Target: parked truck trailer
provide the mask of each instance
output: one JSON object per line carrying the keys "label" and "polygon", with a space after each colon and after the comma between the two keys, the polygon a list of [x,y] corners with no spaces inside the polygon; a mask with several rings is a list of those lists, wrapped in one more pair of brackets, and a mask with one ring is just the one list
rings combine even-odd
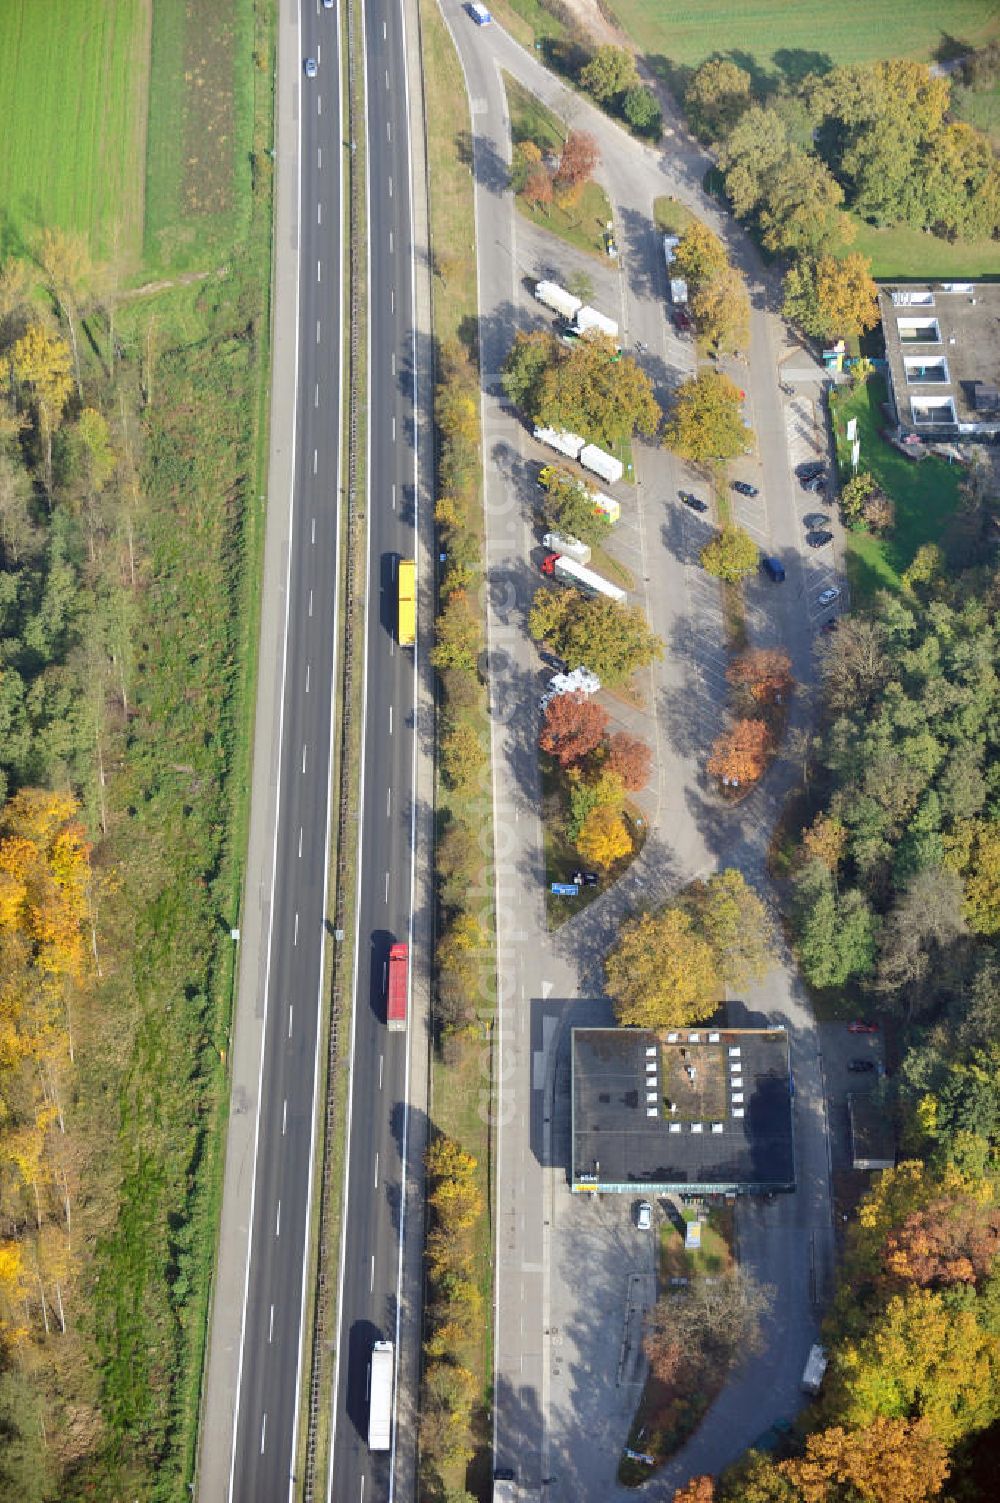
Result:
{"label": "parked truck trailer", "polygon": [[374,1343],[371,1356],[370,1368],[368,1445],[371,1452],[389,1451],[391,1444],[392,1407],[394,1380],[394,1348],[391,1342],[379,1340]]}
{"label": "parked truck trailer", "polygon": [[569,432],[535,426],[533,432],[535,439],[571,459],[576,460],[585,446],[585,440],[578,435]]}
{"label": "parked truck trailer", "polygon": [[543,546],[551,552],[568,556],[578,563],[584,565],[589,564],[592,555],[591,546],[573,537],[556,532],[547,532],[542,539]]}
{"label": "parked truck trailer", "polygon": [[534,290],[534,295],[539,302],[571,322],[583,306],[583,301],[552,281],[542,280],[537,283]]}
{"label": "parked truck trailer", "polygon": [[619,327],[616,321],[604,315],[589,305],[581,305],[576,312],[573,322],[576,330],[579,334],[598,333],[604,335],[617,343],[619,336]]}
{"label": "parked truck trailer", "polygon": [[596,474],[607,483],[614,484],[621,480],[624,473],[624,466],[619,459],[593,444],[586,444],[579,453],[579,463]]}
{"label": "parked truck trailer", "polygon": [[624,590],[608,581],[592,570],[563,555],[550,554],[542,561],[541,571],[548,576],[578,589],[590,596],[600,595],[619,603],[625,603],[627,596]]}

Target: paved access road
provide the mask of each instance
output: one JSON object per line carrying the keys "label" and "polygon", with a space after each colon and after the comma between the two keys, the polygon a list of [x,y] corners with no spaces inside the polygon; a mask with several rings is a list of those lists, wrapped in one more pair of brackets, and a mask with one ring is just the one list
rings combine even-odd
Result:
{"label": "paved access road", "polygon": [[[830,567],[803,550],[797,493],[789,466],[789,420],[778,386],[778,362],[786,352],[775,287],[742,234],[700,191],[708,159],[685,137],[669,129],[661,150],[643,147],[545,70],[496,25],[476,28],[457,0],[441,0],[464,67],[472,111],[484,397],[490,680],[493,709],[500,1021],[495,1428],[497,1464],[516,1468],[528,1496],[612,1497],[617,1451],[625,1435],[577,1425],[594,1384],[614,1378],[615,1342],[598,1351],[574,1343],[567,1305],[582,1292],[558,1286],[579,1208],[565,1189],[565,1089],[559,1089],[561,1043],[571,1022],[589,1020],[602,989],[601,958],[629,909],[664,898],[692,876],[733,864],[762,884],[768,835],[793,769],[777,765],[758,794],[735,811],[721,809],[702,784],[703,758],[724,717],[727,691],[719,590],[696,565],[708,528],[677,503],[677,489],[699,489],[672,455],[636,444],[637,487],[621,487],[637,594],[668,651],[643,685],[658,756],[645,851],[616,889],[553,935],[546,928],[539,782],[536,756],[538,661],[524,630],[525,612],[538,581],[529,460],[546,458],[503,399],[498,375],[515,329],[545,320],[528,289],[536,278],[559,273],[569,259],[555,239],[540,257],[535,234],[523,235],[506,183],[510,144],[501,69],[529,88],[570,125],[593,132],[602,155],[601,178],[611,197],[621,258],[617,302],[602,309],[618,319],[629,348],[637,338],[661,403],[694,366],[693,349],[674,333],[666,314],[662,242],[653,225],[654,199],[669,193],[689,204],[723,239],[750,282],[753,307],[749,365],[738,367],[760,446],[739,471],[762,492],[754,514],[745,518],[761,545],[784,559],[788,578],[779,591],[754,584],[748,593],[751,640],[786,645],[799,683],[812,679],[813,602]],[[665,1497],[692,1470],[716,1470],[797,1398],[797,1375],[815,1329],[812,1267],[822,1279],[832,1245],[821,1068],[813,1018],[791,972],[782,965],[747,1005],[789,1026],[797,1087],[799,1193],[775,1215],[740,1212],[742,1260],[761,1277],[779,1277],[782,1303],[767,1349],[731,1384],[691,1446],[651,1486]],[[626,1273],[619,1254],[604,1269],[590,1268],[581,1325],[590,1328],[593,1303],[622,1299],[614,1282]]]}

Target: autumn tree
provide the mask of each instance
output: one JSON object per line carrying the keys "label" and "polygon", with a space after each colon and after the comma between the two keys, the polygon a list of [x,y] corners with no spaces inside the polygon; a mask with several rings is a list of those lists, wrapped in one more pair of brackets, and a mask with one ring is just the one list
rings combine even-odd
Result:
{"label": "autumn tree", "polygon": [[533,416],[537,398],[537,390],[542,374],[557,356],[558,342],[548,330],[536,330],[528,333],[518,332],[504,363],[502,377],[503,388],[510,401]]}
{"label": "autumn tree", "polygon": [[52,493],[52,437],[61,420],[73,387],[69,349],[61,337],[50,333],[40,324],[34,322],[15,344],[10,359],[10,368],[14,381],[26,390],[35,412],[43,453],[47,492]]}
{"label": "autumn tree", "polygon": [[555,198],[555,189],[552,175],[546,167],[540,164],[531,168],[527,173],[521,195],[528,204],[536,208],[546,210]]}
{"label": "autumn tree", "polygon": [[460,791],[469,792],[482,773],[486,762],[486,753],[479,734],[470,723],[463,721],[450,728],[441,736],[441,765],[444,776],[451,788]]}
{"label": "autumn tree", "polygon": [[565,768],[581,762],[602,743],[607,724],[607,713],[592,699],[582,693],[557,694],[546,707],[539,739],[541,749],[555,757],[561,767]]}
{"label": "autumn tree", "polygon": [[878,493],[878,483],[869,471],[861,470],[846,481],[841,490],[840,501],[841,514],[847,524],[861,520],[864,506],[871,497]]}
{"label": "autumn tree", "polygon": [[582,433],[595,442],[612,447],[618,440],[637,431],[652,437],[662,416],[648,375],[631,357],[618,358],[614,342],[599,334],[576,341],[570,350],[560,345],[541,375],[533,394],[532,417],[543,425]]}
{"label": "autumn tree", "polygon": [[949,870],[956,872],[962,880],[962,914],[970,929],[977,934],[992,936],[1000,934],[1000,826],[993,820],[967,819],[958,822],[944,840],[944,861]]}
{"label": "autumn tree", "polygon": [[748,695],[751,700],[759,704],[773,704],[787,699],[793,687],[790,656],[783,649],[759,648],[746,650],[733,660],[726,673],[729,682]]}
{"label": "autumn tree", "polygon": [[738,583],[755,572],[759,566],[760,556],[758,546],[746,531],[734,525],[727,525],[701,549],[700,561],[706,572],[728,583]]}
{"label": "autumn tree", "polygon": [[632,841],[625,821],[615,808],[605,805],[598,805],[585,818],[576,841],[577,848],[583,860],[606,870],[632,852]]}
{"label": "autumn tree", "polygon": [[453,667],[471,674],[476,671],[478,656],[482,647],[482,627],[466,591],[458,590],[451,594],[437,617],[435,632],[436,640],[430,656],[433,666],[441,670]]}
{"label": "autumn tree", "polygon": [[863,1428],[848,1430],[838,1426],[816,1432],[806,1438],[805,1456],[781,1463],[781,1470],[797,1486],[805,1503],[825,1503],[833,1496],[847,1496],[841,1489],[850,1489],[849,1495],[878,1503],[925,1503],[939,1496],[949,1470],[945,1448],[926,1421],[878,1416]]}
{"label": "autumn tree", "polygon": [[713,372],[705,372],[682,383],[677,391],[674,406],[665,430],[665,443],[682,458],[695,463],[702,463],[717,459],[730,459],[742,452],[748,441],[748,432],[741,417],[739,390],[727,376]]}
{"label": "autumn tree", "polygon": [[639,668],[647,666],[662,654],[663,642],[652,632],[640,607],[622,605],[603,598],[588,598],[573,590],[553,590],[544,588],[536,593],[528,618],[529,631],[535,641],[545,641],[565,660],[588,667],[606,684],[622,683]]}
{"label": "autumn tree", "polygon": [[589,61],[580,71],[579,80],[584,90],[599,103],[606,104],[627,91],[639,82],[638,72],[634,55],[629,49],[608,45],[599,47]]}
{"label": "autumn tree", "polygon": [[518,194],[522,194],[532,172],[542,166],[543,154],[538,145],[531,139],[513,143],[510,182],[511,189]]}
{"label": "autumn tree", "polygon": [[748,348],[750,331],[750,302],[744,278],[736,268],[728,266],[717,275],[697,288],[691,296],[690,305],[701,335],[713,343],[719,352],[737,352]]}
{"label": "autumn tree", "polygon": [[606,982],[619,1025],[655,1028],[684,1026],[701,1021],[714,1010],[722,990],[711,946],[697,933],[689,915],[678,907],[664,909],[659,915],[644,914],[623,924],[616,944],[606,959]]}
{"label": "autumn tree", "polygon": [[595,546],[603,542],[608,536],[613,525],[605,513],[595,506],[595,490],[559,466],[544,466],[538,479],[545,496],[542,505],[543,514],[551,529]]}
{"label": "autumn tree", "polygon": [[674,1491],[673,1503],[715,1503],[716,1497],[714,1479],[706,1474],[693,1478],[683,1487]]}
{"label": "autumn tree", "polygon": [[771,1286],[759,1284],[745,1269],[737,1267],[715,1279],[697,1278],[685,1288],[673,1289],[658,1299],[647,1320],[647,1331],[652,1335],[664,1331],[695,1359],[698,1365],[710,1366],[714,1372],[724,1371],[744,1355],[759,1350],[762,1343],[762,1322],[772,1307],[775,1291]]}
{"label": "autumn tree", "polygon": [[765,721],[758,719],[739,719],[714,742],[707,766],[708,772],[728,786],[740,787],[755,783],[766,769],[772,750],[772,735]]}
{"label": "autumn tree", "polygon": [[729,264],[725,247],[717,235],[700,220],[694,220],[684,232],[674,250],[673,272],[687,281],[690,289],[695,291],[719,277],[728,269]]}
{"label": "autumn tree", "polygon": [[817,861],[831,873],[836,873],[847,849],[848,832],[843,823],[835,817],[820,813],[803,833],[803,848],[806,859]]}
{"label": "autumn tree", "polygon": [[726,987],[735,990],[762,979],[774,963],[775,932],[767,908],[737,868],[728,868],[704,880],[696,880],[685,889],[682,900],[694,923],[698,933],[708,944],[714,957],[715,971]]}
{"label": "autumn tree", "polygon": [[483,1199],[475,1179],[478,1162],[474,1156],[463,1149],[454,1139],[442,1134],[435,1138],[426,1151],[425,1160],[428,1178],[428,1198],[434,1213],[448,1226],[458,1230],[465,1230],[473,1224],[483,1211]]}
{"label": "autumn tree", "polygon": [[575,203],[585,184],[591,179],[600,159],[600,155],[595,137],[586,131],[571,130],[566,138],[553,179],[554,190],[562,202]]}
{"label": "autumn tree", "polygon": [[697,69],[689,82],[684,98],[685,109],[693,130],[703,141],[711,143],[725,138],[751,103],[751,75],[729,60],[716,57],[706,59]]}
{"label": "autumn tree", "polygon": [[842,257],[822,256],[814,260],[805,257],[797,260],[786,275],[784,312],[786,317],[795,322],[807,333],[819,338],[858,335],[875,326],[879,318],[876,286],[870,275],[871,259],[858,252],[852,252]]}
{"label": "autumn tree", "polygon": [[640,791],[649,780],[652,757],[650,749],[646,743],[623,732],[618,732],[610,737],[608,744],[608,767],[621,777],[624,787],[631,791]]}
{"label": "autumn tree", "polygon": [[34,248],[36,258],[43,271],[48,286],[59,307],[70,334],[77,392],[82,403],[83,395],[77,333],[80,302],[94,274],[94,270],[86,238],[80,233],[48,226],[41,230]]}

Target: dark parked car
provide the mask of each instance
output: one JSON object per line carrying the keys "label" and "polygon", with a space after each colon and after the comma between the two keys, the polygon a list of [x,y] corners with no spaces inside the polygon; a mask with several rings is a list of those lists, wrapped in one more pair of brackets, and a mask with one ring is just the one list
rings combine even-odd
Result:
{"label": "dark parked car", "polygon": [[745,496],[752,497],[759,494],[758,488],[750,483],[743,481],[732,481],[732,489]]}
{"label": "dark parked car", "polygon": [[806,481],[802,482],[802,488],[807,492],[813,494],[822,494],[827,489],[827,481],[825,476],[822,475]]}
{"label": "dark parked car", "polygon": [[827,514],[820,512],[813,512],[804,515],[803,522],[806,527],[811,530],[820,529],[824,527],[828,524],[830,519]]}
{"label": "dark parked car", "polygon": [[700,513],[705,513],[708,509],[707,503],[693,493],[679,490],[678,495],[682,503],[694,511]]}
{"label": "dark parked car", "polygon": [[848,1070],[853,1073],[875,1072],[877,1067],[875,1061],[871,1059],[859,1058],[855,1058],[850,1061],[848,1065]]}
{"label": "dark parked car", "polygon": [[856,1020],[847,1024],[848,1032],[855,1034],[875,1034],[878,1030],[878,1025],[875,1023],[869,1023],[862,1020]]}
{"label": "dark parked car", "polygon": [[599,874],[595,872],[590,872],[578,871],[573,874],[572,880],[580,886],[590,886],[599,884]]}
{"label": "dark parked car", "polygon": [[810,531],[806,536],[806,543],[810,548],[815,549],[822,547],[834,540],[832,532],[823,530],[816,531]]}
{"label": "dark parked car", "polygon": [[689,313],[684,308],[676,308],[673,313],[673,319],[677,329],[683,332],[689,332],[693,327],[693,321]]}
{"label": "dark parked car", "polygon": [[773,582],[783,582],[786,576],[784,567],[780,559],[772,556],[762,556],[761,561],[761,568]]}
{"label": "dark parked car", "polygon": [[548,668],[558,673],[564,673],[568,671],[568,666],[566,662],[553,653],[546,651],[540,651],[539,656],[542,662]]}
{"label": "dark parked car", "polygon": [[801,481],[808,481],[826,473],[826,464],[822,461],[810,461],[799,464],[796,468],[796,474]]}

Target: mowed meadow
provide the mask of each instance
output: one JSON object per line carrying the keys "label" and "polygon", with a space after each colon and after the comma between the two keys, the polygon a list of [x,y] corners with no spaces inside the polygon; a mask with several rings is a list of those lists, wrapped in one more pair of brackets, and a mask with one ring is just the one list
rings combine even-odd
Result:
{"label": "mowed meadow", "polygon": [[[0,906],[0,1297],[0,1499],[29,1503],[187,1498],[194,1464],[221,1181],[235,951],[229,931],[241,921],[267,446],[274,0],[0,0],[0,536],[0,867],[32,837],[40,883],[67,841],[78,854],[80,904],[62,921],[72,965],[56,994],[18,905]],[[51,1013],[44,1061],[35,1059],[42,1005]],[[16,975],[20,1008],[3,1010]]]}

